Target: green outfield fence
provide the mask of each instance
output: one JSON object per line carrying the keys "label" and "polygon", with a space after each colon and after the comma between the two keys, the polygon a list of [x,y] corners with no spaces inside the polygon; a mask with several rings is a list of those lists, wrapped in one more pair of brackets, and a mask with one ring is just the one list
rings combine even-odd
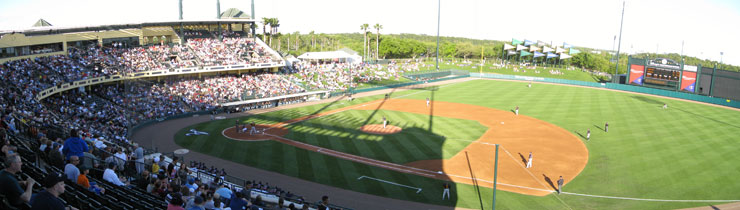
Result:
{"label": "green outfield fence", "polygon": [[557,79],[537,77],[510,75],[478,73],[471,73],[470,77],[497,79],[513,80],[532,81],[541,82],[562,84],[601,88],[632,92],[648,94],[682,99],[702,102],[736,108],[740,108],[740,102],[723,98],[719,98],[694,94],[689,93],[665,90],[629,85],[609,83],[601,83],[580,81],[561,79]]}

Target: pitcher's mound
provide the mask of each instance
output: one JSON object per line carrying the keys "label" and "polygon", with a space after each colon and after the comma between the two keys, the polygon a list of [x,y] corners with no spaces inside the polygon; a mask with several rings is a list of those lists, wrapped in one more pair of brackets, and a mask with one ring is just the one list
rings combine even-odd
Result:
{"label": "pitcher's mound", "polygon": [[[255,126],[257,132],[255,132],[250,134],[251,127],[247,126],[248,130],[245,132],[237,132],[234,126],[228,128],[223,131],[223,133],[226,137],[237,140],[255,141],[256,140],[266,140],[271,139],[271,135],[281,136],[285,135],[290,132],[288,129],[277,127],[271,127],[268,125],[259,124]],[[270,135],[265,135],[263,133],[263,128],[265,133]]]}
{"label": "pitcher's mound", "polygon": [[395,126],[391,125],[387,125],[384,129],[382,124],[373,124],[369,125],[361,126],[360,130],[366,133],[384,135],[397,133],[402,131],[402,128]]}

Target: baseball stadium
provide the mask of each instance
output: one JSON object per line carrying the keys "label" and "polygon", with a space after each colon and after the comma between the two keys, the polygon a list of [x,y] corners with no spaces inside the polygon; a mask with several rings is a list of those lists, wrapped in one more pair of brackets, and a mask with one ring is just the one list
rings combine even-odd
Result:
{"label": "baseball stadium", "polygon": [[[410,41],[408,37],[380,34],[381,24],[375,24],[376,35],[363,23],[364,34],[321,35],[280,32],[277,18],[254,18],[254,2],[251,13],[233,7],[222,12],[219,0],[217,19],[182,19],[183,2],[179,0],[179,20],[61,27],[40,18],[33,27],[17,30],[0,30],[0,101],[2,148],[0,209],[433,209],[740,209],[740,145],[736,141],[740,132],[740,72],[737,67],[665,54],[629,54],[515,38],[504,41],[481,41],[470,46],[481,49],[472,55],[438,55],[444,51],[425,41]],[[407,58],[401,53],[404,42],[427,46],[426,51]],[[445,49],[457,39],[449,38],[442,45]]]}

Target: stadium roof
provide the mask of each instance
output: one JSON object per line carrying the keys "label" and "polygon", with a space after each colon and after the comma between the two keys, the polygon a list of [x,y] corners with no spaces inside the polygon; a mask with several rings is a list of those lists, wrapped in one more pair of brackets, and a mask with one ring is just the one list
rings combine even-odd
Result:
{"label": "stadium roof", "polygon": [[358,52],[355,51],[349,48],[345,47],[340,49],[337,51],[342,51],[347,53],[351,55],[358,55]]}
{"label": "stadium roof", "polygon": [[54,26],[48,22],[47,21],[43,19],[39,19],[36,23],[31,26],[34,27],[41,27]]}
{"label": "stadium roof", "polygon": [[234,8],[230,8],[220,14],[220,18],[223,19],[251,19],[249,15],[238,9]]}
{"label": "stadium roof", "polygon": [[61,27],[59,26],[33,27],[19,30],[0,30],[0,35],[14,33],[22,33],[29,36],[38,35],[45,35],[67,33],[94,31],[100,31],[115,30],[137,28],[156,26],[172,26],[182,24],[186,25],[205,24],[250,24],[254,23],[254,19],[206,19],[202,20],[178,20],[172,21],[150,22],[138,23],[116,24],[103,25],[85,26]]}

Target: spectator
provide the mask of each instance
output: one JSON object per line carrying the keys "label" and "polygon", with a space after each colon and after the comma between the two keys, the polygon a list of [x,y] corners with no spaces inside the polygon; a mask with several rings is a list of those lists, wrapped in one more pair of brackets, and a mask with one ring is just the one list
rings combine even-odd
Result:
{"label": "spectator", "polygon": [[138,145],[139,144],[134,143],[135,150],[134,151],[135,156],[136,160],[136,165],[137,173],[141,174],[144,170],[144,153],[143,148]]}
{"label": "spectator", "polygon": [[329,202],[329,197],[325,195],[321,197],[323,198],[322,199],[319,205],[318,209],[321,210],[330,210],[330,207],[327,205],[329,205],[328,200]]}
{"label": "spectator", "polygon": [[249,201],[248,201],[244,198],[244,194],[241,192],[237,192],[235,198],[231,199],[229,206],[230,208],[235,210],[238,209],[245,209],[249,207],[250,206]]}
{"label": "spectator", "polygon": [[167,196],[172,198],[169,200],[167,208],[167,210],[184,210],[183,206],[182,208],[183,203],[184,203],[182,194],[178,193],[174,193],[170,195]]}
{"label": "spectator", "polygon": [[[11,205],[16,206],[20,205],[24,202],[28,203],[30,200],[33,186],[36,181],[29,177],[24,181],[19,181],[15,178],[15,174],[21,171],[22,163],[21,157],[16,154],[12,154],[5,158],[5,164],[6,168],[0,172],[0,192],[7,198]],[[21,189],[21,185],[25,185],[25,190]]]}
{"label": "spectator", "polygon": [[78,184],[96,193],[97,194],[104,194],[105,190],[97,185],[95,182],[89,182],[88,176],[89,172],[89,168],[83,167],[81,167],[80,170],[82,173],[78,176],[77,180],[77,184]]}
{"label": "spectator", "polygon": [[224,184],[226,183],[223,183],[219,186],[221,187],[217,189],[216,192],[220,197],[222,199],[221,201],[225,203],[228,203],[232,196],[232,191]]}
{"label": "spectator", "polygon": [[[43,181],[43,186],[45,189],[38,193],[33,196],[30,201],[31,209],[34,210],[64,210],[65,208],[63,201],[59,197],[65,190],[64,175],[55,173],[50,173]],[[75,209],[77,208],[72,207],[71,207],[65,209]]]}
{"label": "spectator", "polygon": [[80,162],[79,157],[73,155],[69,157],[69,163],[65,165],[64,173],[66,174],[67,178],[68,179],[74,183],[78,182],[77,181],[78,176],[80,175],[80,171],[77,166],[79,162]]}
{"label": "spectator", "polygon": [[188,210],[205,210],[204,205],[204,201],[203,197],[199,196],[195,196],[194,200],[193,205],[192,207],[188,208]]}
{"label": "spectator", "polygon": [[116,164],[112,163],[111,162],[108,166],[108,168],[104,171],[103,178],[104,180],[109,182],[115,185],[120,186],[124,186],[127,184],[121,181],[121,180],[115,172],[114,170],[116,169]]}
{"label": "spectator", "polygon": [[160,168],[159,163],[159,157],[154,157],[152,164],[152,173],[156,173],[155,174],[159,172]]}
{"label": "spectator", "polygon": [[85,151],[89,151],[89,149],[86,142],[80,138],[77,130],[73,128],[70,132],[71,137],[66,140],[65,140],[64,144],[63,151],[62,151],[65,156],[66,159],[69,159],[71,155],[72,156],[83,157]]}
{"label": "spectator", "polygon": [[55,167],[60,168],[63,166],[64,158],[60,150],[61,145],[59,144],[54,144],[52,150],[50,150],[49,157],[50,164]]}

